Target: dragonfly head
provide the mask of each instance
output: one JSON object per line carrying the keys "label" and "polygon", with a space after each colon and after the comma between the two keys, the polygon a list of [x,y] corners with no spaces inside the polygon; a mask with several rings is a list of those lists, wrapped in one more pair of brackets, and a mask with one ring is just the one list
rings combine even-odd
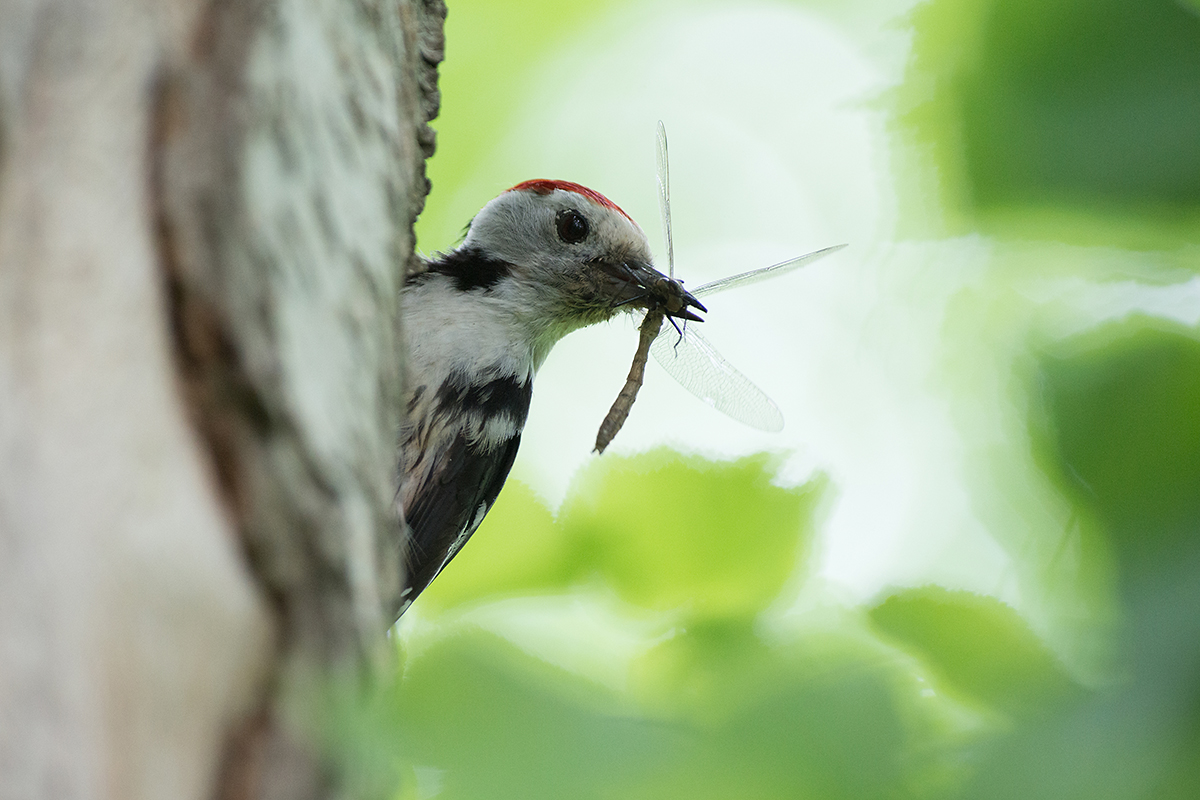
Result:
{"label": "dragonfly head", "polygon": [[694,296],[683,287],[682,282],[660,274],[659,280],[655,286],[655,295],[665,315],[669,317],[701,322],[704,320],[688,309],[695,308],[702,312],[707,312],[707,308],[700,303]]}
{"label": "dragonfly head", "polygon": [[694,308],[704,312],[708,311],[680,282],[660,273],[647,263],[628,261],[609,266],[608,273],[617,282],[616,305],[632,308],[655,308],[661,309],[665,316],[699,322],[704,320],[689,309]]}

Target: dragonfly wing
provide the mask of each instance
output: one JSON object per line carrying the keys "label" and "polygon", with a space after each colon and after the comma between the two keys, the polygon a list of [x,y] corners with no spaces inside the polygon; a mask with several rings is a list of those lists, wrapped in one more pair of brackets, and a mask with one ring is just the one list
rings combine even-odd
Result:
{"label": "dragonfly wing", "polygon": [[738,274],[707,283],[691,291],[694,296],[698,297],[776,277],[809,264],[816,260],[846,247],[846,243],[825,248],[764,268]]}
{"label": "dragonfly wing", "polygon": [[681,338],[670,325],[651,344],[650,352],[671,376],[689,391],[719,411],[747,425],[764,431],[775,432],[783,428],[784,422],[782,414],[773,401],[747,378],[728,363],[705,338],[689,327],[685,327]]}
{"label": "dragonfly wing", "polygon": [[656,175],[662,227],[668,263],[668,277],[674,278],[673,240],[670,203],[669,172],[667,137],[664,123],[660,120],[657,126]]}

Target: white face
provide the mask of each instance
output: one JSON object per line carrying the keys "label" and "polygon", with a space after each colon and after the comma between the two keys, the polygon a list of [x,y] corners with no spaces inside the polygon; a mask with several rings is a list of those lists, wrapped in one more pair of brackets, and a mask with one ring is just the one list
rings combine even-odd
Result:
{"label": "white face", "polygon": [[579,270],[591,263],[632,263],[651,265],[652,258],[645,234],[634,222],[614,207],[605,206],[581,194],[561,188],[555,188],[546,192],[518,189],[507,191],[488,203],[473,220],[463,246],[476,246],[491,255],[552,283],[566,273]]}
{"label": "white face", "polygon": [[647,304],[647,287],[660,275],[651,268],[651,253],[644,232],[609,200],[579,185],[553,181],[531,181],[507,191],[487,204],[473,220],[461,248],[476,248],[511,265],[512,280],[504,289],[539,341],[552,342],[574,329],[609,319],[619,311],[632,311]]}

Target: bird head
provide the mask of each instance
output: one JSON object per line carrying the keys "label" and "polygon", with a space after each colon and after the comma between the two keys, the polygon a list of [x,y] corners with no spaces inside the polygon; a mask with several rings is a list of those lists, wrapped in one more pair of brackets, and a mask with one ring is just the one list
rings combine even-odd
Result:
{"label": "bird head", "polygon": [[646,236],[638,225],[617,205],[599,193],[575,183],[550,180],[533,180],[520,183],[488,203],[472,221],[460,250],[475,251],[507,265],[514,285],[523,289],[525,306],[545,320],[552,320],[558,334],[608,319],[620,311],[659,307],[667,316],[700,321],[690,308],[706,310],[680,283],[654,269]]}

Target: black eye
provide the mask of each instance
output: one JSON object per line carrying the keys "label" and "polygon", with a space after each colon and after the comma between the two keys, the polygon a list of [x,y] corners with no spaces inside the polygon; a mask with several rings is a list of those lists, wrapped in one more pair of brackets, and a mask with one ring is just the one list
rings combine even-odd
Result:
{"label": "black eye", "polygon": [[556,217],[556,226],[558,235],[566,244],[575,244],[581,242],[588,236],[590,229],[587,220],[577,211],[573,209],[559,211]]}

